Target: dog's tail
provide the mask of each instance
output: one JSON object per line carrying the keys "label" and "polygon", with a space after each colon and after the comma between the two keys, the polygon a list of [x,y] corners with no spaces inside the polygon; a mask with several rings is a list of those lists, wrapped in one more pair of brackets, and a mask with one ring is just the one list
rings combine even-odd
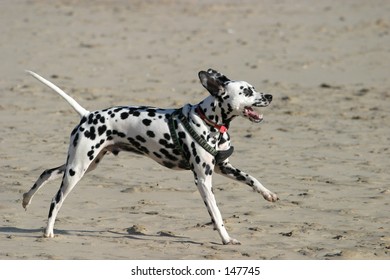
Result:
{"label": "dog's tail", "polygon": [[71,97],[58,87],[49,81],[37,74],[31,71],[27,70],[25,70],[25,71],[44,84],[56,92],[67,101],[78,114],[82,117],[89,113],[89,111],[84,108]]}

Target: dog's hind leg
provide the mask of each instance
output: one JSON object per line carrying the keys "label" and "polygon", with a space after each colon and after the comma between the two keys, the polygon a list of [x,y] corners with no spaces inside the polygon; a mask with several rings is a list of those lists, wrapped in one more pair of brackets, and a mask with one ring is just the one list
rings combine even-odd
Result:
{"label": "dog's hind leg", "polygon": [[54,237],[54,226],[57,215],[64,201],[68,195],[84,175],[87,172],[94,170],[106,152],[104,149],[96,150],[95,151],[96,156],[87,156],[87,152],[82,148],[78,148],[84,145],[80,145],[74,149],[71,147],[69,154],[67,165],[64,173],[61,185],[57,193],[53,198],[50,206],[47,226],[43,237]]}
{"label": "dog's hind leg", "polygon": [[[29,191],[23,194],[22,206],[26,210],[36,192],[47,183],[50,181],[57,179],[63,176],[63,174],[66,168],[66,164],[65,164],[58,167],[50,169],[45,170],[40,176]],[[90,165],[87,170],[86,173],[87,173],[95,169],[103,157],[107,152],[108,151],[101,151],[99,154]]]}
{"label": "dog's hind leg", "polygon": [[29,191],[23,194],[23,199],[22,204],[26,211],[27,210],[27,206],[30,204],[33,197],[36,192],[48,182],[56,179],[62,176],[66,167],[66,164],[65,164],[58,167],[50,169],[45,170],[40,176]]}
{"label": "dog's hind leg", "polygon": [[53,198],[50,207],[48,217],[48,221],[46,229],[43,237],[54,237],[54,232],[53,230],[56,217],[63,203],[67,196],[80,180],[85,173],[88,167],[86,167],[87,163],[82,164],[78,161],[78,166],[73,166],[71,161],[66,168],[62,181],[61,185],[57,193]]}

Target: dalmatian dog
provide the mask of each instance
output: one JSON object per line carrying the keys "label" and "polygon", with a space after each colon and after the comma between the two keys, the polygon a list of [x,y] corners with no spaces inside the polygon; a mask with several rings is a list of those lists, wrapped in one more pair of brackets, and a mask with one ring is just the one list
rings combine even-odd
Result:
{"label": "dalmatian dog", "polygon": [[198,75],[201,83],[211,94],[197,105],[188,104],[178,109],[163,109],[152,107],[119,106],[91,112],[85,109],[72,98],[54,84],[33,72],[27,72],[62,96],[80,116],[81,120],[71,133],[69,147],[66,162],[62,166],[45,170],[28,192],[24,194],[22,204],[26,210],[36,192],[46,183],[62,176],[62,182],[58,191],[51,202],[48,217],[48,223],[44,233],[44,237],[54,237],[54,224],[58,213],[64,201],[71,191],[85,174],[95,169],[104,156],[109,153],[116,155],[122,151],[131,152],[149,157],[158,163],[170,169],[177,170],[191,170],[194,176],[196,185],[211,217],[212,224],[219,234],[223,244],[241,244],[238,240],[231,238],[226,229],[213,192],[212,181],[212,176],[214,172],[248,185],[263,196],[267,201],[274,202],[278,200],[278,196],[266,188],[254,177],[233,166],[229,161],[229,157],[233,151],[229,135],[227,131],[232,120],[239,116],[244,118],[254,123],[260,123],[263,119],[263,115],[257,112],[254,108],[268,106],[272,100],[272,95],[257,92],[253,86],[243,81],[234,81],[214,70],[210,69],[206,71],[200,71]]}

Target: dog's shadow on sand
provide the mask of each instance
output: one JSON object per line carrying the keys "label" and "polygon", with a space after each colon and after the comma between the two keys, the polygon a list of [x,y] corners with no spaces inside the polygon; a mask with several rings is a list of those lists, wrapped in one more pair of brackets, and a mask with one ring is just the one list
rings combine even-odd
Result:
{"label": "dog's shadow on sand", "polygon": [[117,238],[126,238],[136,240],[150,241],[152,239],[157,241],[158,240],[165,240],[169,239],[171,243],[179,243],[188,244],[203,245],[203,243],[201,242],[196,242],[188,239],[190,237],[180,236],[164,232],[159,232],[156,234],[149,234],[141,233],[143,234],[135,233],[123,233],[110,230],[107,232],[118,235]]}
{"label": "dog's shadow on sand", "polygon": [[[138,234],[124,233],[111,230],[105,231],[76,230],[63,230],[57,229],[55,231],[55,235],[64,236],[82,236],[89,237],[110,238],[108,239],[117,238],[126,238],[134,240],[147,241],[152,239],[157,240],[165,240],[170,239],[174,243],[185,243],[198,245],[202,245],[204,244],[201,242],[190,241],[188,237],[172,235],[162,233],[152,234]],[[44,228],[40,228],[30,229],[14,227],[0,227],[0,234],[6,235],[6,237],[11,239],[17,236],[21,237],[34,238],[43,238]],[[108,237],[107,233],[111,234]]]}
{"label": "dog's shadow on sand", "polygon": [[[3,234],[10,238],[13,236],[29,237],[33,237],[35,238],[39,237],[43,237],[44,227],[32,229],[13,227],[0,227],[0,234]],[[75,230],[55,230],[55,234],[62,235],[86,235],[88,234],[89,236],[94,235],[98,236],[98,231],[91,231],[81,230],[79,231]]]}
{"label": "dog's shadow on sand", "polygon": [[26,229],[14,227],[0,227],[0,233],[11,235],[14,234],[25,234],[38,233],[43,232],[43,230],[42,228],[36,229]]}

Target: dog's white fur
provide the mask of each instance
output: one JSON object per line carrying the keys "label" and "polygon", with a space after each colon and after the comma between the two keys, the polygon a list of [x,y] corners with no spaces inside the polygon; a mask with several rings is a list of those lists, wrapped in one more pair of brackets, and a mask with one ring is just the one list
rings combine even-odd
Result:
{"label": "dog's white fur", "polygon": [[[47,182],[63,176],[62,184],[50,207],[48,223],[44,237],[54,237],[53,227],[57,214],[66,197],[85,173],[94,169],[107,152],[131,151],[148,156],[164,166],[173,169],[183,169],[189,165],[194,175],[196,184],[210,215],[215,228],[220,234],[223,244],[241,244],[237,240],[230,237],[226,230],[213,193],[211,180],[213,171],[235,180],[245,183],[261,194],[266,200],[274,202],[279,198],[266,188],[254,177],[232,166],[228,159],[218,162],[190,136],[179,119],[174,121],[182,150],[175,146],[166,121],[173,116],[174,109],[161,109],[150,107],[114,107],[93,112],[89,112],[57,86],[35,73],[27,70],[27,72],[63,97],[81,117],[81,123],[73,130],[66,163],[58,167],[44,171],[29,192],[25,193],[23,197],[23,207],[26,209],[35,193]],[[222,151],[227,150],[231,147],[228,133],[221,133],[211,125],[212,121],[228,126],[231,120],[237,116],[241,116],[253,122],[258,122],[262,121],[262,116],[254,111],[252,107],[265,107],[272,101],[272,95],[255,92],[254,87],[245,82],[239,81],[232,81],[214,70],[200,71],[198,75],[203,86],[212,94],[195,106],[187,104],[180,111],[192,125],[195,131],[217,150]],[[204,111],[208,121],[200,117],[195,110],[199,107]]]}

